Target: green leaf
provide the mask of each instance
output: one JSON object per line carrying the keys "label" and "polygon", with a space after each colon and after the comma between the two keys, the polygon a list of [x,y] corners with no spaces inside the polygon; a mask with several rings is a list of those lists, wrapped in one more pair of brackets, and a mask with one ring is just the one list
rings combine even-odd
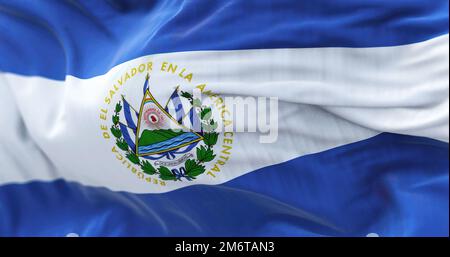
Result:
{"label": "green leaf", "polygon": [[192,99],[192,94],[188,93],[189,92],[182,91],[182,92],[181,96],[189,99]]}
{"label": "green leaf", "polygon": [[215,157],[214,153],[212,149],[207,149],[203,146],[196,148],[197,158],[197,160],[200,162],[207,162],[212,161]]}
{"label": "green leaf", "polygon": [[215,145],[217,143],[218,137],[218,133],[213,132],[211,133],[206,133],[203,135],[204,139],[203,140],[207,146],[211,147]]}
{"label": "green leaf", "polygon": [[113,115],[112,118],[113,124],[116,125],[119,123],[119,116],[117,115]]}
{"label": "green leaf", "polygon": [[152,175],[156,173],[156,169],[153,167],[151,163],[146,160],[144,160],[140,165],[144,173],[149,174],[147,175]]}
{"label": "green leaf", "polygon": [[121,111],[122,107],[121,103],[120,102],[120,101],[116,104],[115,109],[115,113],[119,113]]}
{"label": "green leaf", "polygon": [[117,138],[123,137],[122,136],[122,134],[120,129],[113,126],[112,125],[111,129],[110,129],[112,134]]}
{"label": "green leaf", "polygon": [[212,124],[211,125],[211,131],[215,131],[217,129],[218,125],[218,123],[214,123]]}
{"label": "green leaf", "polygon": [[211,118],[212,114],[211,108],[209,107],[207,107],[203,109],[202,110],[200,114],[202,120],[209,120]]}
{"label": "green leaf", "polygon": [[212,132],[213,130],[212,126],[208,124],[202,123],[201,126],[202,126],[202,130],[206,132]]}
{"label": "green leaf", "polygon": [[130,162],[134,163],[135,164],[139,164],[140,162],[139,157],[135,154],[131,152],[128,152],[126,155],[127,159],[131,161]]}
{"label": "green leaf", "polygon": [[197,164],[194,160],[190,159],[187,159],[185,163],[186,175],[191,178],[194,179],[199,175],[205,172],[205,168],[203,165]]}
{"label": "green leaf", "polygon": [[124,151],[128,151],[129,146],[128,145],[124,139],[123,138],[120,138],[116,139],[116,144],[120,149]]}
{"label": "green leaf", "polygon": [[160,174],[160,179],[165,180],[176,180],[176,178],[174,174],[166,167],[164,166],[160,166],[158,169],[158,170]]}
{"label": "green leaf", "polygon": [[201,107],[202,104],[200,99],[194,99],[192,105],[195,107]]}

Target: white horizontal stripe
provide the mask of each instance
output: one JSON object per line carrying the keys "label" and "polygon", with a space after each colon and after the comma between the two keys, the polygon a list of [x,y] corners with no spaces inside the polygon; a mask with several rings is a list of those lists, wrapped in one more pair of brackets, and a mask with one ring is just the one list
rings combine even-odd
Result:
{"label": "white horizontal stripe", "polygon": [[[189,52],[162,54],[143,57],[116,66],[107,74],[89,79],[80,79],[68,76],[64,82],[37,77],[27,77],[6,73],[0,74],[0,122],[2,129],[0,136],[0,184],[25,182],[33,180],[50,180],[61,178],[94,186],[103,186],[111,189],[138,193],[163,192],[198,183],[205,184],[219,184],[259,168],[289,160],[296,157],[321,151],[367,138],[382,132],[392,132],[423,136],[448,141],[448,34],[431,40],[411,45],[377,48],[324,48]],[[191,182],[170,182],[164,187],[151,186],[136,177],[117,161],[111,151],[114,141],[108,142],[103,139],[100,132],[99,109],[104,107],[104,96],[121,74],[135,65],[152,60],[156,67],[164,61],[174,63],[194,73],[193,83],[184,85],[185,89],[197,84],[206,83],[208,88],[221,95],[279,96],[279,138],[274,144],[259,144],[257,133],[235,133],[231,159],[214,180],[205,174]],[[159,95],[169,96],[175,86],[182,80],[178,77],[154,74],[150,87]],[[142,79],[133,78],[128,82],[142,90]]]}

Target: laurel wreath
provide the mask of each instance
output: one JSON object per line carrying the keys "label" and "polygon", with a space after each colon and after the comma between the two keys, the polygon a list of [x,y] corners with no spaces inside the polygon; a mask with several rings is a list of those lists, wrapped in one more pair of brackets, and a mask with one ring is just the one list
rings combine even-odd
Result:
{"label": "laurel wreath", "polygon": [[196,149],[196,159],[187,159],[184,164],[185,173],[173,173],[169,168],[161,165],[155,168],[149,161],[143,160],[131,150],[123,137],[119,124],[120,121],[119,114],[122,109],[122,105],[120,101],[116,104],[112,118],[113,125],[111,126],[110,130],[116,139],[116,145],[125,152],[125,155],[128,160],[133,163],[140,166],[143,172],[149,175],[159,175],[159,179],[177,181],[184,177],[189,180],[194,179],[205,172],[205,168],[204,163],[212,161],[216,156],[214,153],[213,148],[218,139],[218,133],[215,132],[217,124],[212,117],[212,112],[210,107],[202,105],[199,99],[193,99],[193,96],[187,92],[182,92],[181,96],[188,99],[192,106],[199,107],[200,111],[199,111],[203,134],[203,141],[205,145],[198,146]]}

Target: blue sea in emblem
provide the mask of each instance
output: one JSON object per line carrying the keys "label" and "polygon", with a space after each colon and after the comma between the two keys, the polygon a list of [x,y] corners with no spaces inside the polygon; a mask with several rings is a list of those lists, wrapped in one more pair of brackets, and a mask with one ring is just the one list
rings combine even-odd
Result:
{"label": "blue sea in emblem", "polygon": [[145,146],[138,146],[138,150],[139,154],[143,154],[162,151],[172,148],[180,146],[193,140],[195,140],[199,138],[197,134],[190,132],[186,133],[185,133],[178,136],[165,141]]}

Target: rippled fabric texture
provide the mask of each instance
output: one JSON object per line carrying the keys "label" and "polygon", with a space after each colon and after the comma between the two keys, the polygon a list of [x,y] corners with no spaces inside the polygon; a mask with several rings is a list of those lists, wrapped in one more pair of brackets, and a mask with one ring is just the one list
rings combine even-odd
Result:
{"label": "rippled fabric texture", "polygon": [[322,153],[301,158],[253,172],[219,186],[193,186],[163,194],[143,194],[117,193],[101,188],[86,187],[76,183],[70,183],[60,180],[48,183],[34,182],[24,185],[9,185],[0,187],[1,213],[1,235],[19,235],[28,236],[39,235],[62,236],[74,232],[82,236],[318,236],[365,236],[371,232],[383,236],[445,236],[448,232],[448,144],[426,139],[390,134],[383,134],[374,138]]}
{"label": "rippled fabric texture", "polygon": [[[400,45],[417,42],[448,33],[448,1],[406,0],[393,1],[383,0],[360,1],[356,0],[345,0],[293,1],[289,0],[233,1],[218,0],[214,1],[120,1],[113,0],[103,1],[9,1],[1,0],[0,5],[0,22],[2,29],[0,51],[2,58],[0,62],[0,70],[29,75],[39,75],[56,79],[63,79],[68,74],[83,78],[87,78],[104,73],[119,63],[144,55],[157,53],[202,50],[225,50],[310,47],[374,47]],[[42,65],[42,60],[46,60],[46,65]]]}
{"label": "rippled fabric texture", "polygon": [[[448,53],[448,0],[315,0],[236,0],[162,1],[115,0],[95,1],[16,1],[0,0],[0,236],[65,236],[72,233],[82,236],[363,236],[373,233],[382,236],[449,236]],[[101,137],[98,120],[105,93],[136,58],[156,60],[176,60],[195,70],[195,76],[204,78],[215,91],[230,96],[274,96],[279,98],[280,141],[272,147],[262,145],[249,135],[239,135],[241,144],[236,144],[234,162],[223,172],[230,175],[217,184],[187,184],[174,190],[143,192],[135,189],[123,167],[104,168],[97,155],[102,145],[85,137]],[[117,164],[109,148],[105,147],[108,156]]]}

